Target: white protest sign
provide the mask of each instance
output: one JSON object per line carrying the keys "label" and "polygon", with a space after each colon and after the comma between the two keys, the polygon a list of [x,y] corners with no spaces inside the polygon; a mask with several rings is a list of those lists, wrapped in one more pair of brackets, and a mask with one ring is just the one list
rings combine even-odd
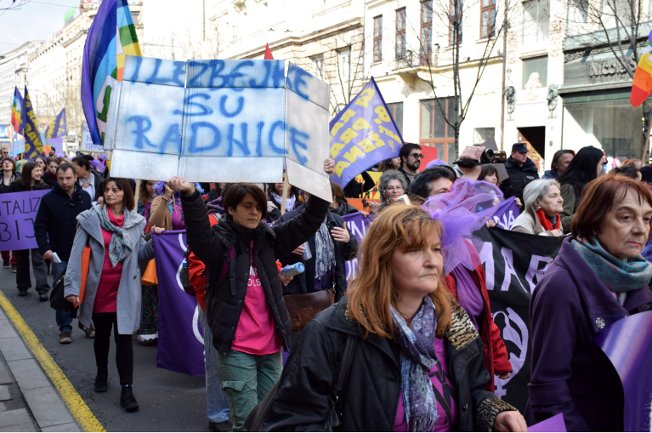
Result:
{"label": "white protest sign", "polygon": [[89,152],[104,152],[104,147],[101,145],[94,144],[92,140],[90,132],[88,126],[86,122],[84,122],[83,125],[81,143],[81,150]]}
{"label": "white protest sign", "polygon": [[123,79],[112,98],[105,138],[105,148],[112,150],[112,176],[146,179],[167,179],[176,174],[193,181],[210,182],[282,182],[283,165],[287,166],[289,183],[327,200],[332,200],[329,180],[323,170],[323,161],[328,157],[329,121],[329,86],[293,64],[278,60],[194,60],[186,62],[139,57],[127,57]]}

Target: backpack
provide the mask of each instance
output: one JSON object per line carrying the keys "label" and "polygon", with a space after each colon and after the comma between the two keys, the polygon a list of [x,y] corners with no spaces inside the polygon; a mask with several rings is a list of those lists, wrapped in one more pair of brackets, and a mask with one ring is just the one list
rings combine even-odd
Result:
{"label": "backpack", "polygon": [[[338,372],[337,379],[333,387],[332,394],[332,399],[330,407],[330,413],[326,415],[324,431],[335,431],[341,422],[342,409],[341,404],[341,394],[344,384],[348,378],[355,348],[357,344],[358,338],[352,335],[348,335],[344,346],[342,358],[342,363]],[[262,431],[262,425],[271,405],[279,391],[280,387],[284,380],[287,369],[284,369],[280,379],[261,402],[257,404],[247,417],[245,424],[245,431]]]}

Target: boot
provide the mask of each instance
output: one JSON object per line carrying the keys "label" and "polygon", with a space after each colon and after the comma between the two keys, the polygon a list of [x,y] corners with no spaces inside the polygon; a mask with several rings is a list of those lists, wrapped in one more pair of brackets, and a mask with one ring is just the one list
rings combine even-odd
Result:
{"label": "boot", "polygon": [[139,405],[133,394],[133,391],[131,385],[123,385],[121,394],[120,403],[122,408],[123,408],[128,412],[133,412],[138,411]]}
{"label": "boot", "polygon": [[108,385],[107,383],[108,373],[107,371],[98,371],[98,372],[95,379],[94,386],[94,391],[98,393],[102,393],[107,391]]}

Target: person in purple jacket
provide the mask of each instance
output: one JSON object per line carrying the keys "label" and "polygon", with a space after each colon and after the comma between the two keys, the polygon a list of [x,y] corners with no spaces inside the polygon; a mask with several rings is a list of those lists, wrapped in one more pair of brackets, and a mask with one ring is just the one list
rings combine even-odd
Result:
{"label": "person in purple jacket", "polygon": [[622,385],[614,368],[593,339],[607,326],[625,316],[652,309],[652,293],[650,286],[652,267],[640,254],[648,238],[652,217],[652,194],[641,182],[619,175],[610,174],[590,182],[587,186],[571,225],[571,235],[564,241],[560,252],[536,287],[530,304],[532,357],[527,414],[531,422],[537,422],[562,412],[569,431],[624,431],[624,394]]}

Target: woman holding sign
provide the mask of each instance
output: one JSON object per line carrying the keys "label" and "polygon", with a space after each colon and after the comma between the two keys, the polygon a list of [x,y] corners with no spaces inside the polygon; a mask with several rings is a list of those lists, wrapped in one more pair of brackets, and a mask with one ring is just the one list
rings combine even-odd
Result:
{"label": "woman holding sign", "polygon": [[[43,302],[48,300],[48,292],[50,288],[47,278],[47,268],[44,260],[38,249],[22,250],[14,251],[16,258],[16,281],[19,296],[27,296],[27,291],[31,285],[30,270],[30,253],[32,267],[36,281],[36,289],[39,294],[39,300]],[[23,167],[20,177],[11,184],[10,189],[11,192],[19,192],[51,188],[42,179],[44,173],[42,168],[33,162],[28,162]]]}
{"label": "woman holding sign", "polygon": [[[595,342],[595,337],[613,322],[632,314],[650,309],[652,305],[652,292],[650,286],[652,267],[640,254],[648,238],[652,216],[652,195],[643,183],[623,176],[609,174],[590,182],[586,187],[571,226],[571,236],[565,239],[559,253],[535,288],[530,305],[532,354],[529,390],[528,413],[533,421],[541,421],[562,411],[568,431],[623,431],[624,403],[623,388],[618,375],[609,360]],[[651,332],[641,328],[640,333]],[[633,344],[630,340],[620,344]]]}
{"label": "woman holding sign", "polygon": [[[144,240],[143,233],[146,223],[144,218],[133,210],[135,206],[133,193],[128,179],[108,178],[102,185],[103,204],[97,204],[77,216],[78,225],[64,281],[64,292],[67,300],[76,305],[80,303],[81,266],[84,247],[88,245],[91,251],[90,264],[84,295],[79,309],[79,322],[86,327],[95,326],[94,352],[97,370],[94,386],[95,392],[106,392],[108,387],[108,360],[111,334],[113,329],[116,346],[116,362],[120,379],[121,391],[120,405],[128,412],[138,411],[139,406],[132,391],[133,373],[133,358],[132,335],[139,328],[141,296],[140,270],[154,255],[151,243]],[[152,228],[157,234],[163,229]]]}
{"label": "woman holding sign", "polygon": [[[288,348],[288,336],[290,329],[290,319],[283,300],[283,293],[275,258],[286,256],[316,233],[325,218],[329,203],[313,195],[297,217],[274,228],[260,223],[267,213],[267,200],[263,191],[258,186],[246,183],[232,184],[224,195],[223,202],[225,213],[212,230],[207,215],[207,209],[194,185],[179,177],[172,177],[168,184],[174,191],[180,191],[189,247],[206,266],[209,277],[205,300],[207,320],[213,334],[213,344],[216,348],[221,379],[235,431],[243,431],[246,417],[256,404],[264,398],[278,380],[282,369],[281,356],[282,345]],[[333,159],[327,159],[324,164],[325,171],[330,175],[334,168]]]}

